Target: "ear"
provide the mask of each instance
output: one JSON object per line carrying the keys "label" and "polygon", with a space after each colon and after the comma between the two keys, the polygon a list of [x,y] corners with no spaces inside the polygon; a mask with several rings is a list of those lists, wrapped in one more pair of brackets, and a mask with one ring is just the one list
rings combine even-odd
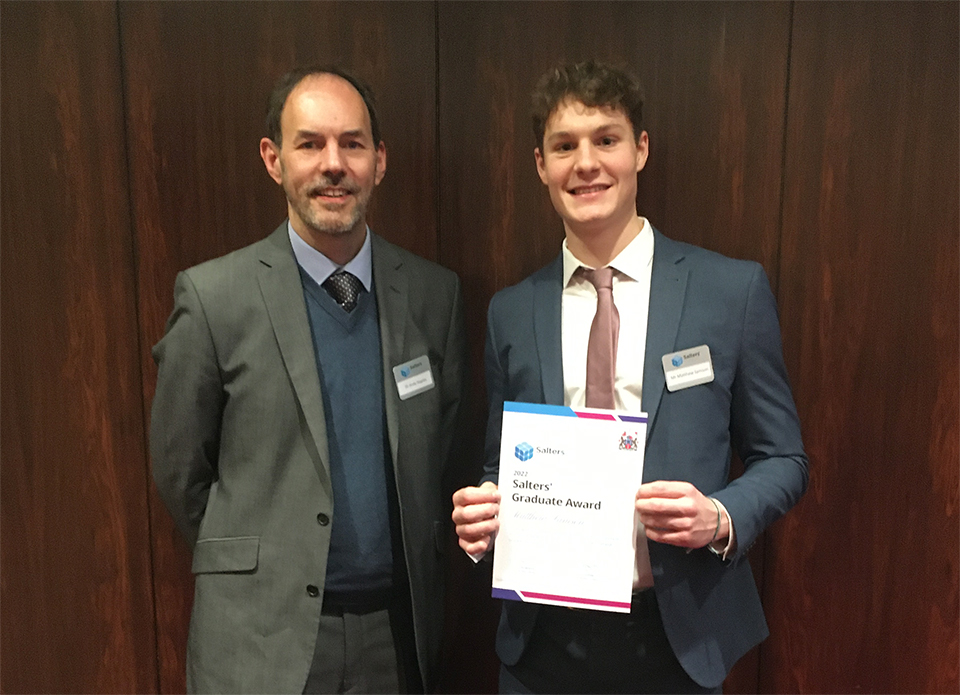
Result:
{"label": "ear", "polygon": [[375,175],[375,185],[379,185],[385,175],[387,160],[386,150],[384,142],[382,140],[378,145],[376,150]]}
{"label": "ear", "polygon": [[534,150],[537,172],[543,184],[546,186],[547,182],[544,159],[539,147]]}
{"label": "ear", "polygon": [[281,184],[282,180],[282,166],[280,162],[280,156],[279,147],[269,138],[265,137],[260,140],[260,155],[265,165],[267,172],[276,183]]}
{"label": "ear", "polygon": [[649,141],[647,131],[642,131],[637,142],[637,148],[636,171],[639,173],[644,167],[648,157],[649,151]]}

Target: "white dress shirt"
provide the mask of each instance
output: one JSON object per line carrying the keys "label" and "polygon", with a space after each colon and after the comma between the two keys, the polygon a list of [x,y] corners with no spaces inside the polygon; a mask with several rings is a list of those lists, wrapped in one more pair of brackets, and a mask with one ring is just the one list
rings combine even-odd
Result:
{"label": "white dress shirt", "polygon": [[[615,394],[615,409],[636,412],[642,411],[641,401],[647,322],[654,243],[652,228],[642,217],[643,225],[639,234],[609,264],[615,271],[613,275],[613,296],[620,318],[620,324],[616,363]],[[574,408],[585,408],[586,364],[589,336],[597,305],[597,291],[589,280],[574,272],[580,267],[594,269],[575,258],[565,239],[562,245],[563,267],[562,315],[562,361],[565,405]]]}
{"label": "white dress shirt", "polygon": [[[296,259],[301,268],[320,286],[335,272],[341,268],[328,257],[310,245],[295,232],[288,220],[288,233]],[[361,282],[367,292],[371,291],[372,285],[372,245],[369,227],[365,231],[365,239],[358,253],[346,264],[342,268],[356,276]]]}

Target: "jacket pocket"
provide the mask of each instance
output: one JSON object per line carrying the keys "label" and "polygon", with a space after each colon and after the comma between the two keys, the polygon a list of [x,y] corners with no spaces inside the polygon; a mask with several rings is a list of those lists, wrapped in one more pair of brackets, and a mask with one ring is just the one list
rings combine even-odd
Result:
{"label": "jacket pocket", "polygon": [[253,536],[245,537],[219,538],[206,539],[198,541],[194,549],[192,565],[193,574],[254,571],[257,567],[259,550],[259,537]]}

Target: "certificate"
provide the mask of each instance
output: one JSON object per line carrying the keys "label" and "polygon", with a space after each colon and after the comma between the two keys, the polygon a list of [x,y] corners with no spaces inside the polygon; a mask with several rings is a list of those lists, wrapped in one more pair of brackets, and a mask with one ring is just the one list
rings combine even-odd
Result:
{"label": "certificate", "polygon": [[502,423],[499,481],[500,500],[499,529],[494,550],[492,595],[497,598],[616,612],[629,612],[636,554],[635,495],[641,483],[647,414],[595,409],[574,410],[568,407],[505,402]]}

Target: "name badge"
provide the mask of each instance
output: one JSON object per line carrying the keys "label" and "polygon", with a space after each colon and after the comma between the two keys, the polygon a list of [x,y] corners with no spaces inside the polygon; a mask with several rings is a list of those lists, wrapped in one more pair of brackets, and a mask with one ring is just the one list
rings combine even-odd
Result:
{"label": "name badge", "polygon": [[413,360],[394,367],[393,372],[395,378],[400,399],[405,400],[435,387],[435,383],[432,374],[428,356],[424,355]]}
{"label": "name badge", "polygon": [[705,344],[700,346],[665,355],[662,357],[662,361],[667,389],[672,392],[713,381],[715,377],[709,347]]}

